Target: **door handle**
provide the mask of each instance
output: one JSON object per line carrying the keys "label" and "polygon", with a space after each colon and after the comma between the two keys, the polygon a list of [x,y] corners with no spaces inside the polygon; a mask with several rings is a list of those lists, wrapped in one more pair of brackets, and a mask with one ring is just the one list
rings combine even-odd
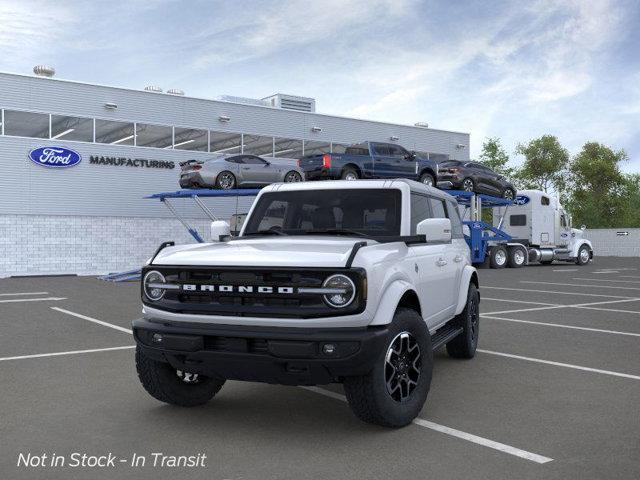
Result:
{"label": "door handle", "polygon": [[248,170],[251,168],[249,167],[242,167],[243,170]]}
{"label": "door handle", "polygon": [[461,255],[457,255],[454,257],[454,261],[457,263],[461,262],[462,260],[463,262],[463,257]]}
{"label": "door handle", "polygon": [[446,266],[448,262],[442,258],[440,258],[436,261],[436,265],[440,267]]}

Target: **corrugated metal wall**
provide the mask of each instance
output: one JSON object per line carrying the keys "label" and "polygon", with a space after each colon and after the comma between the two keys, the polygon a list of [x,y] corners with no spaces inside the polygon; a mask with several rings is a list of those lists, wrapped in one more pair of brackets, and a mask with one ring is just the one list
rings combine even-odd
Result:
{"label": "corrugated metal wall", "polygon": [[631,257],[640,257],[640,228],[620,228],[618,229],[586,229],[584,237],[592,242],[595,257],[602,256]]}

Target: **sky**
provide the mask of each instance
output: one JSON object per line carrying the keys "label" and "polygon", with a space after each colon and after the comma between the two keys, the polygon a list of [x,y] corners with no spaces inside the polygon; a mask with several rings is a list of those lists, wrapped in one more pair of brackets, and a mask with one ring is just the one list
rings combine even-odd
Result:
{"label": "sky", "polygon": [[0,0],[0,71],[29,74],[36,63],[55,66],[58,78],[139,89],[149,84],[184,90],[190,96],[209,98],[226,95],[260,98],[279,92],[316,98],[317,112],[406,124],[426,121],[430,127],[471,133],[471,157],[479,155],[485,137],[498,137],[517,164],[523,160],[513,153],[517,145],[544,134],[554,134],[573,155],[588,141],[598,141],[630,155],[622,170],[640,172],[640,0],[419,1],[409,0],[176,1],[172,0],[86,1]]}

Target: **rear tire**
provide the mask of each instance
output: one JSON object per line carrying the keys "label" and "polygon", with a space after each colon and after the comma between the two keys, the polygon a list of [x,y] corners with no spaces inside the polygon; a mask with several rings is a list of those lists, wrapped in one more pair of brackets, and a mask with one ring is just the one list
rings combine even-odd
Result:
{"label": "rear tire", "polygon": [[509,247],[508,252],[508,266],[511,268],[520,268],[526,265],[527,253],[523,247],[515,246],[513,247]]}
{"label": "rear tire", "polygon": [[301,182],[303,181],[302,177],[300,173],[296,171],[290,171],[285,175],[284,179],[284,183],[294,183]]}
{"label": "rear tire", "polygon": [[343,170],[341,175],[341,179],[346,180],[357,180],[360,178],[358,172],[354,169],[350,167],[348,167]]}
{"label": "rear tire", "polygon": [[177,406],[190,407],[202,405],[210,401],[219,391],[225,383],[224,379],[211,378],[177,371],[170,364],[154,360],[146,356],[138,346],[135,357],[137,372],[141,383],[147,392],[159,401]]}
{"label": "rear tire", "polygon": [[463,191],[472,192],[476,191],[475,190],[475,185],[474,181],[470,178],[465,178],[462,183],[461,186]]}
{"label": "rear tire", "polygon": [[507,264],[508,259],[508,255],[507,251],[505,247],[501,245],[497,245],[490,248],[490,264],[491,268],[498,269],[504,268]]}
{"label": "rear tire", "polygon": [[453,321],[455,326],[463,326],[463,332],[445,345],[449,355],[454,358],[470,359],[474,357],[477,348],[479,333],[479,310],[480,296],[477,288],[475,284],[471,283],[468,290],[467,303],[464,309]]}
{"label": "rear tire", "polygon": [[373,369],[367,374],[362,376],[344,378],[344,389],[351,409],[358,418],[365,422],[388,427],[401,427],[409,424],[422,410],[430,388],[433,364],[431,337],[422,317],[414,310],[399,308],[395,313],[389,332],[387,347],[380,354]]}
{"label": "rear tire", "polygon": [[511,188],[507,188],[503,191],[502,196],[503,198],[509,200],[514,200],[515,198],[515,191]]}
{"label": "rear tire", "polygon": [[223,171],[218,174],[216,178],[215,184],[216,188],[222,189],[223,190],[227,190],[235,188],[237,182],[235,177],[232,172],[227,171]]}
{"label": "rear tire", "polygon": [[433,175],[429,173],[423,173],[420,177],[420,183],[421,183],[428,186],[435,187],[436,183]]}

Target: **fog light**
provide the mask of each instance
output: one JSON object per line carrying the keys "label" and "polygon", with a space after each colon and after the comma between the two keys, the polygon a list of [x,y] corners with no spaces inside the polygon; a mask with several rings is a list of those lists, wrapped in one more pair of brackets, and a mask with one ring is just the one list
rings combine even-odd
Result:
{"label": "fog light", "polygon": [[152,337],[152,341],[155,343],[160,343],[163,341],[163,337],[161,334],[157,333],[154,333]]}
{"label": "fog light", "polygon": [[324,354],[331,355],[336,352],[336,345],[332,344],[324,344],[322,350]]}

